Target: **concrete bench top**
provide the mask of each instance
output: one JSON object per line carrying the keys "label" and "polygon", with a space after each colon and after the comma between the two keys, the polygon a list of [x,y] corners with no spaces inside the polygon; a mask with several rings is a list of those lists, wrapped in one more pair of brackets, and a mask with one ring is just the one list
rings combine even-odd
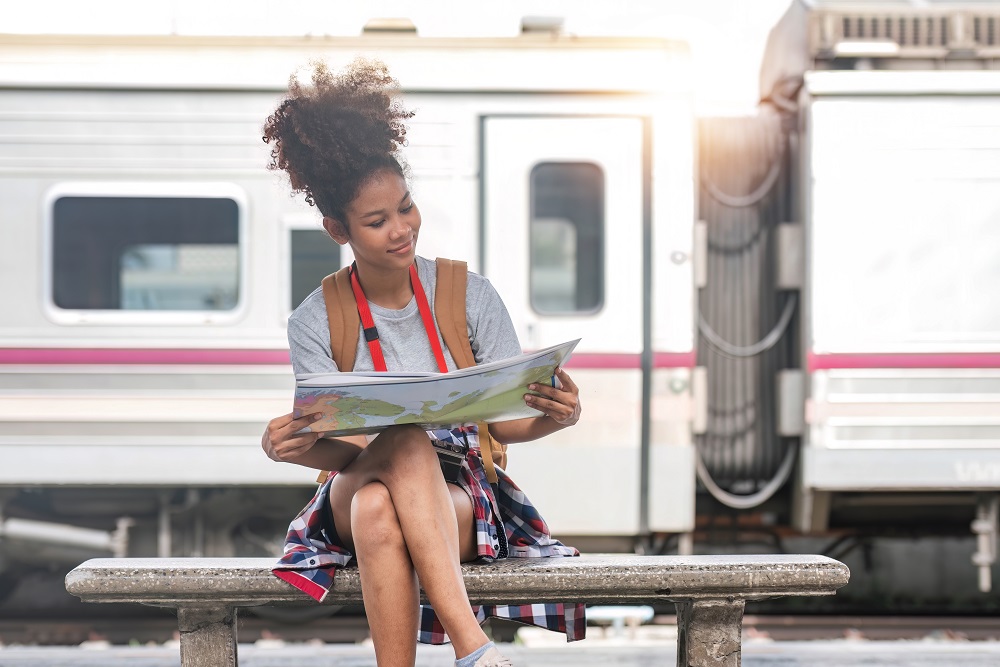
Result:
{"label": "concrete bench top", "polygon": [[[507,604],[539,602],[584,602],[598,604],[647,603],[708,599],[756,600],[773,597],[830,595],[849,581],[848,567],[827,557],[807,555],[646,556],[614,554],[561,558],[513,558],[487,565],[463,565],[463,573],[471,602],[501,602]],[[282,603],[314,603],[307,596],[271,574],[274,558],[231,558],[123,559],[103,558],[88,560],[66,575],[67,591],[89,602],[134,602],[157,605],[182,606],[206,603],[242,606]],[[360,603],[361,585],[356,567],[338,570],[333,589],[324,604]]]}
{"label": "concrete bench top", "polygon": [[[745,601],[772,597],[830,595],[849,581],[849,569],[842,563],[822,556],[800,555],[672,556],[640,556],[620,554],[557,558],[508,559],[489,565],[464,565],[463,572],[471,603],[582,602],[596,604],[676,603],[678,624],[677,666],[685,667],[740,667],[741,627]],[[238,667],[237,618],[239,607],[273,604],[317,604],[306,595],[270,574],[275,560],[267,558],[92,559],[67,574],[67,591],[89,602],[133,602],[177,608],[182,667]],[[344,568],[336,574],[334,587],[324,603],[333,605],[362,602],[360,580],[357,568]]]}

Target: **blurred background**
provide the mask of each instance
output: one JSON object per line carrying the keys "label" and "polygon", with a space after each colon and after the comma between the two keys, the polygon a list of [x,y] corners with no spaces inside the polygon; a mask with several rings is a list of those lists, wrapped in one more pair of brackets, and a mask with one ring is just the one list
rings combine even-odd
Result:
{"label": "blurred background", "polygon": [[[279,554],[288,522],[312,495],[314,472],[267,460],[258,445],[266,421],[290,410],[293,383],[285,336],[286,316],[325,276],[351,260],[280,173],[270,172],[261,127],[295,73],[319,58],[337,69],[361,54],[386,61],[414,115],[404,155],[423,216],[420,254],[467,259],[503,296],[525,350],[583,337],[569,367],[586,407],[581,426],[511,450],[508,471],[540,508],[557,537],[586,551],[657,553],[824,553],[851,565],[852,583],[832,599],[759,603],[750,612],[994,615],[1000,455],[1000,3],[743,1],[525,2],[478,8],[456,3],[200,2],[35,2],[6,7],[0,30],[0,515],[0,638],[74,644],[97,630],[115,640],[169,635],[175,622],[158,611],[81,604],[63,591],[63,575],[86,557],[99,556],[271,556]],[[347,640],[365,632],[359,610],[259,610],[240,636],[261,636],[277,623],[314,621],[303,633]],[[116,630],[123,616],[148,625]]]}

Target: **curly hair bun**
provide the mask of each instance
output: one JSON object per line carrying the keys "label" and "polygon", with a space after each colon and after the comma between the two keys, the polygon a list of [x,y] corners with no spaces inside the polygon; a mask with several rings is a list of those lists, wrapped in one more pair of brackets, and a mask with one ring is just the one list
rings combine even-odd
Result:
{"label": "curly hair bun", "polygon": [[311,84],[303,84],[294,74],[290,79],[288,95],[264,123],[263,141],[273,145],[268,168],[284,170],[289,176],[293,192],[304,192],[307,203],[317,206],[322,214],[342,221],[344,209],[356,195],[359,187],[376,171],[387,168],[403,173],[397,154],[405,142],[405,121],[413,116],[398,100],[398,82],[390,76],[384,63],[357,58],[340,74],[333,74],[323,62],[312,63]]}

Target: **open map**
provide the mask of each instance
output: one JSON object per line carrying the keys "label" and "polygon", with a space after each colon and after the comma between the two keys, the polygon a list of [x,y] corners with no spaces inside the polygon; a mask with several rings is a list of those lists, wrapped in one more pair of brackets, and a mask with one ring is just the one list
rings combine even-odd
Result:
{"label": "open map", "polygon": [[416,424],[428,429],[454,426],[481,421],[491,422],[537,416],[541,413],[527,406],[523,399],[529,383],[555,385],[554,369],[566,361],[579,341],[577,340],[508,359],[446,373],[353,373],[307,374],[297,376],[294,411],[297,416],[319,412],[325,416],[312,424],[309,430],[323,432],[330,437],[377,432],[391,425]]}

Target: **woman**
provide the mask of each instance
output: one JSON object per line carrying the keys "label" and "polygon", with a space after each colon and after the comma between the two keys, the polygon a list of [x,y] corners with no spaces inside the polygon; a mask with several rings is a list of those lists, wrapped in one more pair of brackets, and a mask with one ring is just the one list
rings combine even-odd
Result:
{"label": "woman", "polygon": [[[397,638],[418,636],[423,641],[452,641],[459,667],[498,667],[511,664],[488,640],[478,623],[496,610],[470,607],[459,563],[511,556],[567,556],[579,553],[551,538],[542,519],[501,469],[497,489],[490,488],[475,443],[475,427],[426,432],[414,426],[394,426],[373,437],[320,438],[317,433],[300,433],[315,417],[294,418],[291,413],[270,421],[262,443],[270,458],[333,472],[291,527],[285,556],[274,573],[321,600],[332,580],[332,571],[356,558],[377,661],[381,667],[415,664],[415,643]],[[356,61],[344,74],[332,75],[322,64],[315,67],[311,87],[292,79],[288,96],[264,125],[264,141],[272,145],[272,168],[287,171],[293,187],[322,212],[324,228],[337,243],[351,245],[355,259],[359,309],[369,309],[377,327],[384,365],[381,370],[361,335],[354,370],[441,371],[431,347],[441,336],[421,319],[415,293],[433,300],[435,281],[434,262],[415,255],[422,220],[395,152],[405,141],[404,121],[412,116],[394,98],[395,84],[382,64]],[[466,306],[470,341],[478,364],[521,354],[511,320],[500,298],[486,279],[469,273]],[[578,388],[562,369],[556,371],[562,388],[531,385],[524,401],[545,416],[491,424],[491,433],[501,444],[534,440],[576,423],[580,415]],[[291,314],[287,331],[295,373],[335,372],[322,289],[317,289]],[[446,484],[430,439],[473,441],[456,484]],[[582,606],[567,605],[541,619],[510,613],[506,616],[564,631],[573,639],[583,637]],[[432,608],[420,610],[418,585],[423,587]],[[447,371],[457,368],[445,349]]]}

